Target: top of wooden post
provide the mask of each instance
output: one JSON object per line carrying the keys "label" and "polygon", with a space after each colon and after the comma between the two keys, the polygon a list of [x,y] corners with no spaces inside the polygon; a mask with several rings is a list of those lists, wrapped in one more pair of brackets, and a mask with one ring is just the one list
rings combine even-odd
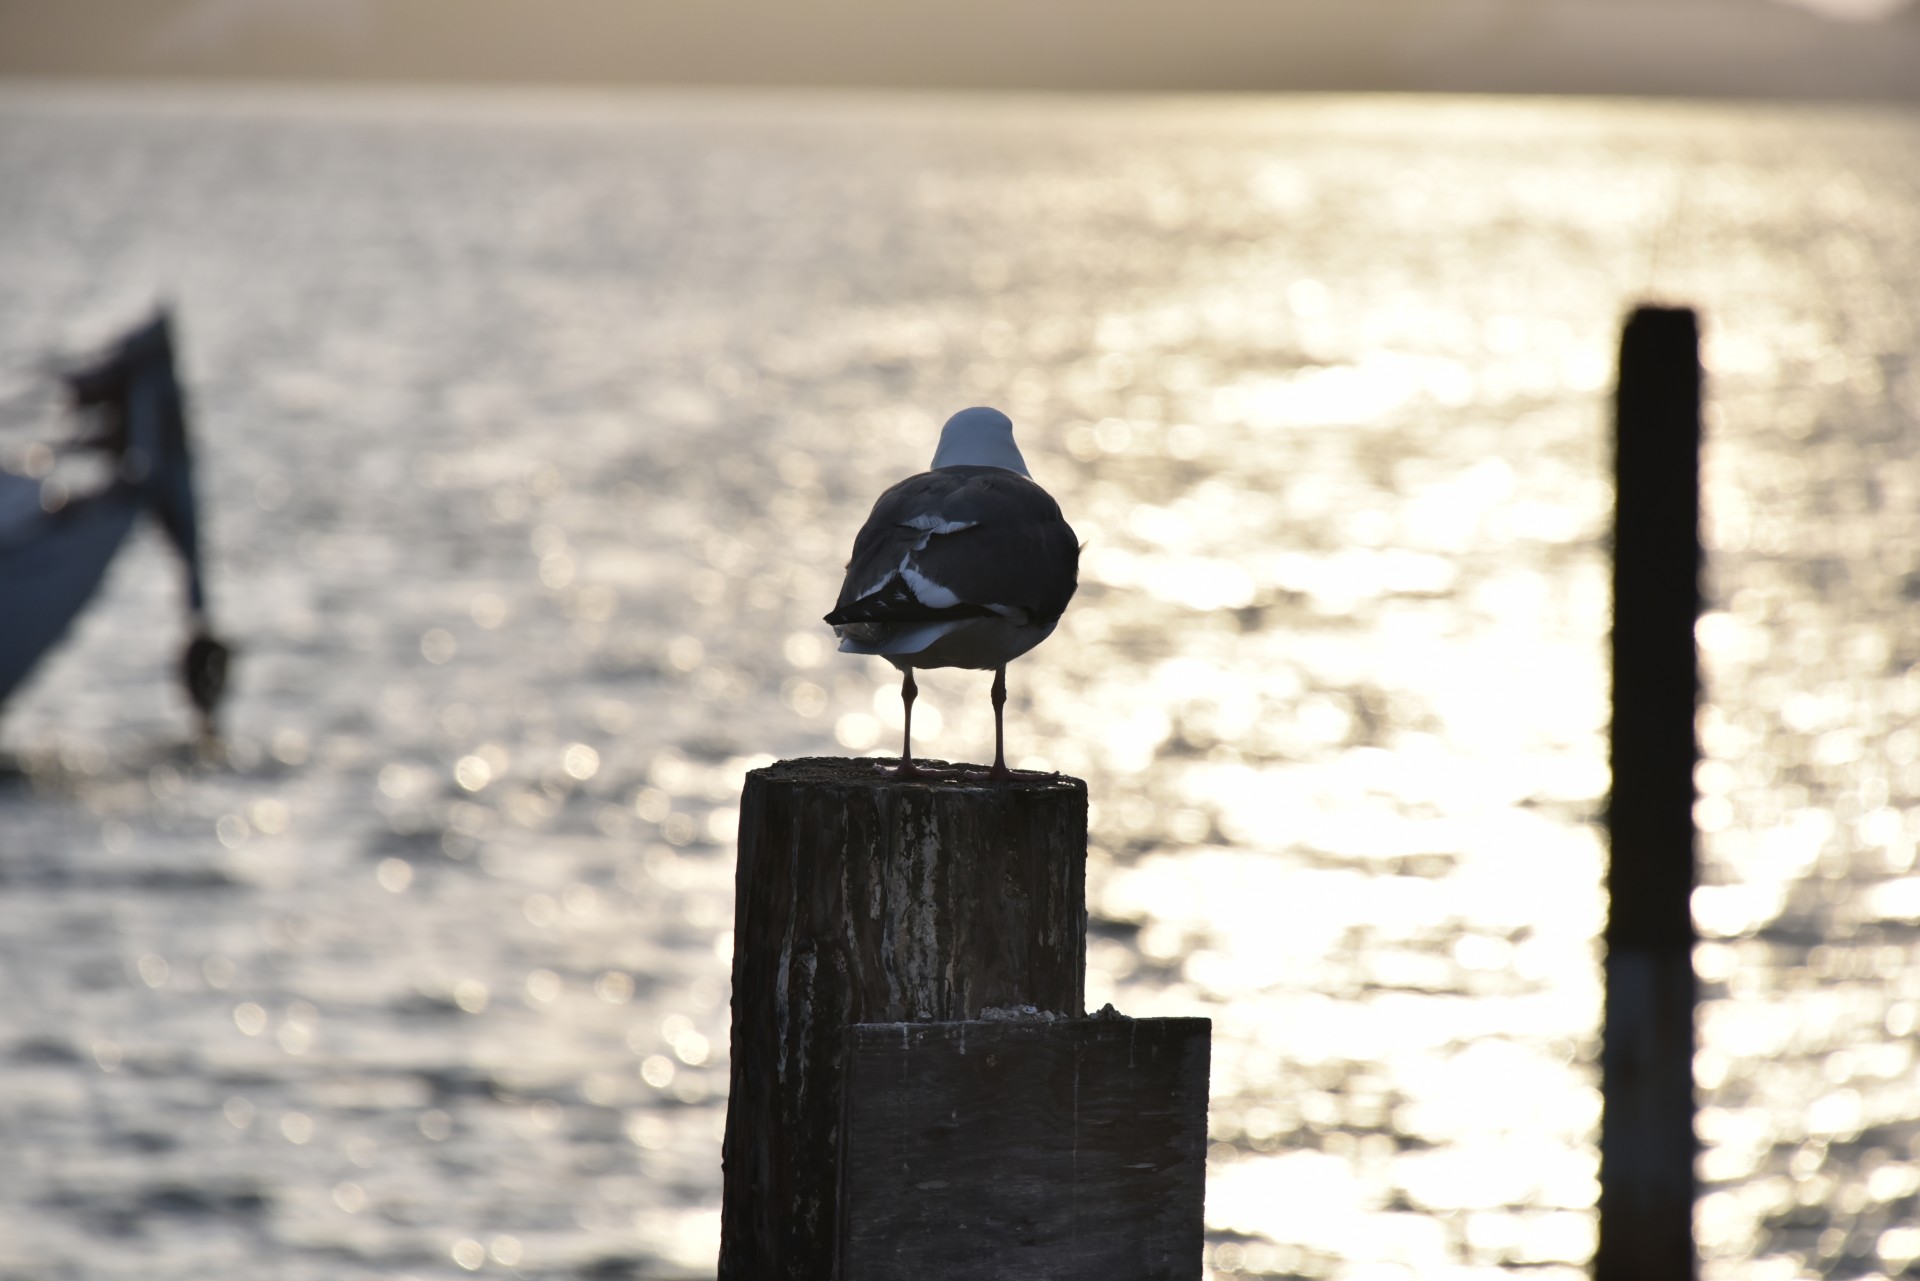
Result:
{"label": "top of wooden post", "polygon": [[938,773],[899,778],[895,758],[806,757],[783,760],[750,772],[772,783],[852,789],[884,788],[939,793],[968,792],[1022,793],[1087,793],[1085,781],[1065,774],[1015,770],[1009,778],[998,780],[987,778],[985,768],[919,758],[915,764]]}

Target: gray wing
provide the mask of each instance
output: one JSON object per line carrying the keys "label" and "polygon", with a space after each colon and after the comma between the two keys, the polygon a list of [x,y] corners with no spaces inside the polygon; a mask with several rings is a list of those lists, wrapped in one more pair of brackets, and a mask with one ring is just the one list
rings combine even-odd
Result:
{"label": "gray wing", "polygon": [[1064,610],[1077,586],[1078,542],[1052,497],[1028,478],[996,467],[951,467],[911,477],[884,492],[858,535],[835,610],[826,620],[835,625],[864,622],[920,622],[995,614],[1022,624],[1050,625]]}

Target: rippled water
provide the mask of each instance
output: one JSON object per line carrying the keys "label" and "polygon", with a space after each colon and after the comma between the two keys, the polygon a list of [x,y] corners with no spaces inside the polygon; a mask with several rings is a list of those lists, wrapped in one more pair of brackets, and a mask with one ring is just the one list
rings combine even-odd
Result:
{"label": "rippled water", "polygon": [[[1056,637],[1011,672],[1010,756],[1086,776],[1094,796],[1090,1003],[1215,1018],[1209,1262],[1214,1275],[1574,1278],[1593,1243],[1606,672],[1607,385],[1619,318],[1645,296],[1703,307],[1714,398],[1707,483],[1715,610],[1702,624],[1714,699],[1703,719],[1703,1241],[1710,1279],[1895,1276],[1920,1254],[1920,870],[1920,368],[1920,117],[1806,109],[1419,99],[1117,100],[56,90],[0,91],[0,393],[44,351],[96,342],[163,295],[176,303],[197,416],[215,612],[242,649],[225,763],[196,758],[168,668],[183,634],[174,567],[143,537],[69,643],[8,709],[3,738],[24,769],[0,787],[0,1277],[710,1276],[717,1233],[734,807],[743,770],[776,755],[891,749],[900,711],[890,668],[830,653],[824,625],[850,536],[881,486],[923,465],[945,413],[984,400],[1014,413],[1029,461],[1087,542],[1082,591]],[[923,683],[917,746],[976,761],[992,750],[985,678],[941,673]],[[49,424],[14,408],[0,451]]]}

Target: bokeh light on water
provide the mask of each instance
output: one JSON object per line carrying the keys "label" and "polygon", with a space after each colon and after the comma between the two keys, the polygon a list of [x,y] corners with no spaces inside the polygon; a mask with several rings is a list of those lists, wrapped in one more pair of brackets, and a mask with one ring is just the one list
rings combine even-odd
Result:
{"label": "bokeh light on water", "polygon": [[[1710,1277],[1895,1276],[1920,1254],[1920,1099],[1910,1048],[1920,1015],[1920,678],[1914,626],[1920,122],[1902,116],[1512,101],[1143,101],[342,95],[8,90],[0,103],[0,349],[10,378],[46,347],[99,339],[163,290],[177,304],[200,434],[216,611],[243,648],[224,767],[173,750],[188,719],[161,672],[179,635],[172,567],[145,542],[5,723],[29,775],[0,794],[0,938],[7,964],[0,1125],[19,1157],[0,1185],[0,1272],[96,1278],[237,1275],[271,1258],[279,1276],[710,1275],[717,1224],[734,813],[744,770],[779,755],[893,750],[901,717],[891,668],[834,654],[820,618],[871,497],[924,462],[946,411],[998,402],[1086,544],[1082,591],[1054,639],[1011,672],[1010,755],[1086,776],[1093,791],[1089,1000],[1216,1019],[1208,1255],[1213,1275],[1573,1278],[1592,1249],[1606,701],[1606,396],[1618,319],[1649,293],[1704,308],[1715,397],[1707,493],[1714,611],[1701,625],[1714,702],[1702,716],[1703,1240]],[[992,746],[984,676],[934,673],[915,712],[918,747],[979,760]]]}

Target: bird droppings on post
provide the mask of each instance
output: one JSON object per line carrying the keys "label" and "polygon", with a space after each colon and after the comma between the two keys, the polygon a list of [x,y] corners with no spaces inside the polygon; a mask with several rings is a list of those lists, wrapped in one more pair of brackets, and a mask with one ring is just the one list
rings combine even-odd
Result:
{"label": "bird droppings on post", "polygon": [[987,1007],[980,1012],[980,1020],[988,1022],[1014,1022],[1029,1021],[1050,1022],[1067,1016],[1049,1011],[1044,1011],[1030,1005],[1002,1007]]}

